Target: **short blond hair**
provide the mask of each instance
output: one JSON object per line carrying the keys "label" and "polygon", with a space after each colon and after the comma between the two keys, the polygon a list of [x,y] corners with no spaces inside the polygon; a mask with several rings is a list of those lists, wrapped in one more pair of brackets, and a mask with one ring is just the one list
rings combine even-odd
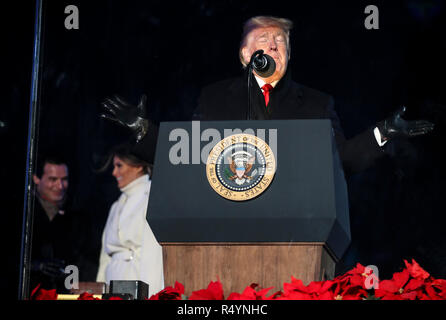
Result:
{"label": "short blond hair", "polygon": [[291,30],[293,26],[293,22],[289,19],[270,16],[257,16],[249,19],[244,23],[243,29],[239,51],[239,58],[244,67],[249,63],[243,59],[242,50],[247,44],[247,37],[249,33],[255,29],[263,27],[277,27],[283,30],[286,36],[286,42],[288,55],[290,51],[289,40],[290,29]]}

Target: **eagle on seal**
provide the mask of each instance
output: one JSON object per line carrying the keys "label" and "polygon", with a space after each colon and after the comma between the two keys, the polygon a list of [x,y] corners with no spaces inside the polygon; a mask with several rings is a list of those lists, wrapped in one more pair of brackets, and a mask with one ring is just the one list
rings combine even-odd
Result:
{"label": "eagle on seal", "polygon": [[247,160],[245,159],[237,159],[235,160],[231,158],[233,157],[228,157],[229,167],[233,174],[234,175],[228,178],[239,185],[245,183],[247,179],[248,180],[252,179],[252,177],[247,175],[250,171],[252,169],[255,159],[254,155]]}

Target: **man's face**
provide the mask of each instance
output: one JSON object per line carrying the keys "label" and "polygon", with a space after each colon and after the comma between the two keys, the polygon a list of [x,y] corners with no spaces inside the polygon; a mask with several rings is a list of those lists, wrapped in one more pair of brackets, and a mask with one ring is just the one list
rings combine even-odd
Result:
{"label": "man's face", "polygon": [[243,57],[245,61],[249,62],[252,55],[255,51],[262,49],[264,53],[270,55],[275,60],[276,66],[276,70],[274,74],[268,78],[263,79],[268,83],[279,80],[282,78],[286,71],[289,58],[286,33],[279,27],[265,27],[263,28],[257,28],[251,31],[247,36],[246,46],[242,48]]}
{"label": "man's face", "polygon": [[37,186],[37,191],[42,198],[51,202],[55,203],[60,201],[64,199],[68,185],[68,167],[64,164],[56,164],[46,163],[41,178],[38,178],[35,174],[33,177],[34,182]]}

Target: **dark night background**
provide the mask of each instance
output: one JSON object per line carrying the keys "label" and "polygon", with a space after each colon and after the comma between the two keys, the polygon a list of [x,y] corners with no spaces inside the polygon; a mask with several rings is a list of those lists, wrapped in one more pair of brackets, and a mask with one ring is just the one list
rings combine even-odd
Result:
{"label": "dark night background", "polygon": [[[70,194],[76,207],[90,219],[84,230],[92,232],[91,248],[99,250],[101,234],[110,205],[120,194],[110,173],[95,173],[101,158],[111,146],[126,139],[129,133],[99,119],[100,103],[104,97],[117,93],[136,104],[143,93],[148,94],[150,114],[155,121],[190,120],[201,87],[214,81],[238,75],[242,70],[237,56],[242,23],[251,16],[262,14],[287,17],[295,23],[291,36],[291,58],[289,67],[296,81],[331,94],[335,97],[337,111],[347,137],[354,136],[387,116],[403,103],[409,108],[405,119],[428,119],[436,124],[435,131],[427,136],[389,143],[386,147],[390,155],[368,170],[348,178],[352,244],[337,267],[337,274],[342,274],[358,263],[378,265],[381,279],[387,279],[404,266],[403,259],[414,259],[436,278],[446,278],[446,245],[444,239],[445,159],[443,151],[445,138],[446,96],[444,75],[446,70],[446,39],[444,35],[446,19],[446,1],[436,0],[377,1],[214,1],[44,1],[41,83],[37,151],[50,147],[58,149],[70,159]],[[6,46],[2,49],[3,79],[0,112],[0,120],[7,125],[1,128],[1,164],[2,242],[6,250],[3,263],[2,292],[9,298],[17,297],[26,166],[28,119],[33,51],[34,5],[33,1],[19,1],[5,9],[2,31]],[[66,30],[64,8],[71,4],[77,5],[80,15],[80,30]],[[379,30],[365,30],[365,6],[373,4],[379,8]],[[94,274],[81,274],[81,277],[94,279]]]}

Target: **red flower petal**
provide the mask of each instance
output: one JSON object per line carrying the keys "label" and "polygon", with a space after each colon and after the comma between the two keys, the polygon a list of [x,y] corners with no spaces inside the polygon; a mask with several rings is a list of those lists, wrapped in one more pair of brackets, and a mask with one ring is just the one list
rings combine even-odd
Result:
{"label": "red flower petal", "polygon": [[258,287],[258,284],[251,284],[250,286],[246,287],[242,293],[243,294],[236,293],[232,293],[228,296],[227,300],[271,300],[276,298],[282,294],[280,291],[279,291],[275,293],[269,297],[266,296],[267,292],[271,290],[273,287],[261,289],[258,291],[254,290]]}
{"label": "red flower petal", "polygon": [[87,292],[83,292],[85,293],[80,294],[77,300],[100,300],[99,298],[95,298],[93,295],[93,294]]}
{"label": "red flower petal", "polygon": [[177,292],[181,294],[184,294],[184,285],[177,281],[175,283],[175,287],[174,287]]}
{"label": "red flower petal", "polygon": [[313,298],[311,295],[304,293],[299,292],[297,291],[293,291],[286,295],[285,294],[280,297],[277,298],[277,300],[313,300]]}
{"label": "red flower petal", "polygon": [[222,300],[224,299],[222,283],[219,281],[215,282],[212,282],[209,284],[207,289],[204,289],[192,292],[191,296],[188,298],[191,300]]}
{"label": "red flower petal", "polygon": [[436,291],[433,286],[426,286],[425,289],[427,294],[426,299],[422,299],[425,300],[429,299],[432,300],[442,300],[444,299],[439,292]]}
{"label": "red flower petal", "polygon": [[364,297],[361,295],[345,295],[340,297],[343,298],[340,300],[363,300]]}
{"label": "red flower petal", "polygon": [[322,286],[322,283],[319,281],[313,281],[309,283],[309,284],[305,289],[306,292],[311,293],[315,293],[320,291]]}
{"label": "red flower petal", "polygon": [[406,284],[409,279],[409,275],[410,277],[408,270],[404,269],[403,271],[395,273],[392,278],[392,279],[399,288],[401,288]]}
{"label": "red flower petal", "polygon": [[396,281],[390,280],[382,280],[379,284],[379,289],[375,289],[375,295],[376,293],[376,292],[395,293],[397,293],[401,287],[394,282]]}
{"label": "red flower petal", "polygon": [[416,291],[412,291],[412,292],[403,293],[399,296],[401,296],[401,299],[408,300],[415,300],[417,297],[417,293]]}
{"label": "red flower petal", "polygon": [[333,300],[334,298],[333,293],[331,292],[327,291],[323,293],[319,295],[318,294],[318,299],[321,300]]}
{"label": "red flower petal", "polygon": [[292,278],[292,282],[290,283],[284,283],[283,288],[284,286],[284,293],[287,294],[296,291],[303,292],[307,293],[307,289],[304,285],[302,281],[303,280],[298,280],[293,277]]}
{"label": "red flower petal", "polygon": [[181,300],[182,298],[182,294],[184,294],[184,287],[181,283],[177,282],[175,284],[175,288],[171,287],[172,286],[167,287],[156,294],[152,295],[148,300]]}
{"label": "red flower petal", "polygon": [[350,283],[351,285],[360,287],[365,288],[365,283],[366,277],[361,274],[362,275],[356,274],[350,278]]}
{"label": "red flower petal", "polygon": [[415,279],[411,279],[407,285],[404,288],[405,291],[411,291],[416,290],[420,288],[424,285],[424,281],[422,280]]}
{"label": "red flower petal", "polygon": [[368,296],[368,294],[366,290],[360,287],[356,286],[349,286],[351,287],[347,287],[342,291],[338,292],[335,296],[337,295],[341,295],[343,297],[349,296],[354,297],[358,299],[364,298]]}
{"label": "red flower petal", "polygon": [[365,267],[359,263],[357,263],[355,267],[356,268],[354,268],[348,272],[346,273],[348,274],[352,274],[350,275],[356,274],[360,274],[364,273],[365,269]]}
{"label": "red flower petal", "polygon": [[41,285],[40,282],[32,291],[30,297],[31,300],[34,300],[34,298],[39,289]]}
{"label": "red flower petal", "polygon": [[31,298],[33,300],[57,300],[58,294],[56,293],[56,289],[47,290],[45,289],[37,288],[37,290],[33,290],[33,294]]}
{"label": "red flower petal", "polygon": [[430,274],[420,267],[418,263],[413,259],[412,260],[412,264],[411,264],[405,260],[404,260],[406,267],[410,274],[410,276],[416,279],[424,280],[428,278],[430,275]]}
{"label": "red flower petal", "polygon": [[381,297],[381,300],[404,300],[401,296],[401,295],[388,294]]}
{"label": "red flower petal", "polygon": [[245,289],[240,296],[240,299],[243,300],[256,300],[256,292],[254,288],[251,287],[253,286],[249,286],[245,288]]}
{"label": "red flower petal", "polygon": [[436,291],[438,291],[438,296],[442,297],[441,298],[446,300],[446,280],[440,279],[435,279],[431,284],[432,287],[435,288]]}
{"label": "red flower petal", "polygon": [[242,296],[238,293],[234,292],[232,294],[231,292],[227,299],[228,300],[242,300],[241,297]]}

